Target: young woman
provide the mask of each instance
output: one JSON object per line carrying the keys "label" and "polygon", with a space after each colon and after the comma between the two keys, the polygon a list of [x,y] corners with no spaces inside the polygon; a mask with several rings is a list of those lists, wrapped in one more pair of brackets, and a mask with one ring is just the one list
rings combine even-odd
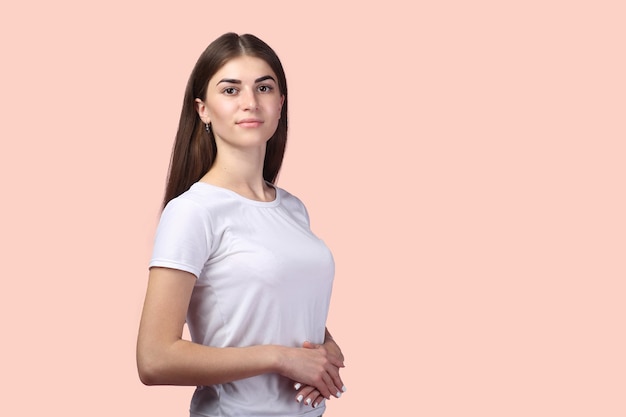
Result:
{"label": "young woman", "polygon": [[[138,336],[137,361],[140,379],[147,385],[197,385],[191,404],[191,416],[320,416],[325,408],[325,398],[340,397],[345,388],[338,371],[343,365],[343,354],[325,327],[334,275],[334,263],[330,251],[310,230],[308,213],[300,200],[274,184],[282,163],[287,137],[287,84],[282,66],[273,49],[255,36],[227,33],[211,43],[198,60],[189,79],[170,165],[163,210],[156,234],[147,290]],[[181,338],[187,322],[192,341]]]}

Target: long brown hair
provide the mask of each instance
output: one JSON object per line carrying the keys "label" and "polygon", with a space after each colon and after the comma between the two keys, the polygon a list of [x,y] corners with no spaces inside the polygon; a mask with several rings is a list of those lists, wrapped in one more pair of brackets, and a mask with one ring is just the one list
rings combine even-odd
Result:
{"label": "long brown hair", "polygon": [[264,180],[274,184],[281,167],[287,140],[287,88],[286,79],[281,62],[272,48],[256,36],[249,34],[226,33],[211,43],[200,56],[193,69],[186,87],[180,119],[170,162],[163,207],[171,200],[186,191],[206,173],[214,163],[217,152],[215,140],[211,129],[207,132],[196,110],[195,98],[205,99],[209,80],[218,70],[230,60],[239,56],[245,55],[263,59],[272,69],[276,75],[279,89],[284,98],[280,119],[276,131],[267,143],[263,172]]}

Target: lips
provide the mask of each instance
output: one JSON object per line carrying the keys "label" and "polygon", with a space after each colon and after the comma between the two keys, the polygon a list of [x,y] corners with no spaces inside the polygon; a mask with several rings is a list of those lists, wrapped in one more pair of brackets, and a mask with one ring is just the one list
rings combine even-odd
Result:
{"label": "lips", "polygon": [[243,119],[238,121],[236,124],[242,127],[257,127],[263,124],[263,121],[259,119],[249,118],[245,119]]}

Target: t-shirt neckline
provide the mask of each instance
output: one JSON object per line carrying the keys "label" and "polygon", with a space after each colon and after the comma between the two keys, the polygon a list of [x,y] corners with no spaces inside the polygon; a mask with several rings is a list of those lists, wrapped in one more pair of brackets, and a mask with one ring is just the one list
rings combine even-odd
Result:
{"label": "t-shirt neckline", "polygon": [[275,200],[265,202],[265,201],[254,200],[246,197],[230,189],[219,186],[202,181],[198,181],[192,186],[208,187],[216,190],[221,191],[242,202],[252,205],[262,207],[272,207],[276,206],[280,204],[280,197],[279,188],[266,180],[266,184],[271,187],[275,190]]}

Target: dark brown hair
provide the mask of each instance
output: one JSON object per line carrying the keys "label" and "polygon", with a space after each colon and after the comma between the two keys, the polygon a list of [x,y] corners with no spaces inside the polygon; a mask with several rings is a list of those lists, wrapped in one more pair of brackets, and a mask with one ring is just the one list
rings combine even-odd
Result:
{"label": "dark brown hair", "polygon": [[200,56],[193,69],[186,87],[180,119],[170,162],[163,207],[171,200],[186,191],[191,185],[199,180],[212,166],[217,153],[215,139],[211,130],[207,132],[196,110],[195,98],[205,99],[209,80],[217,71],[231,59],[244,55],[263,59],[272,69],[276,75],[278,87],[284,98],[280,119],[276,131],[267,143],[263,172],[264,180],[274,184],[281,167],[287,140],[287,87],[285,74],[279,58],[271,47],[254,35],[246,34],[226,33],[211,43]]}

